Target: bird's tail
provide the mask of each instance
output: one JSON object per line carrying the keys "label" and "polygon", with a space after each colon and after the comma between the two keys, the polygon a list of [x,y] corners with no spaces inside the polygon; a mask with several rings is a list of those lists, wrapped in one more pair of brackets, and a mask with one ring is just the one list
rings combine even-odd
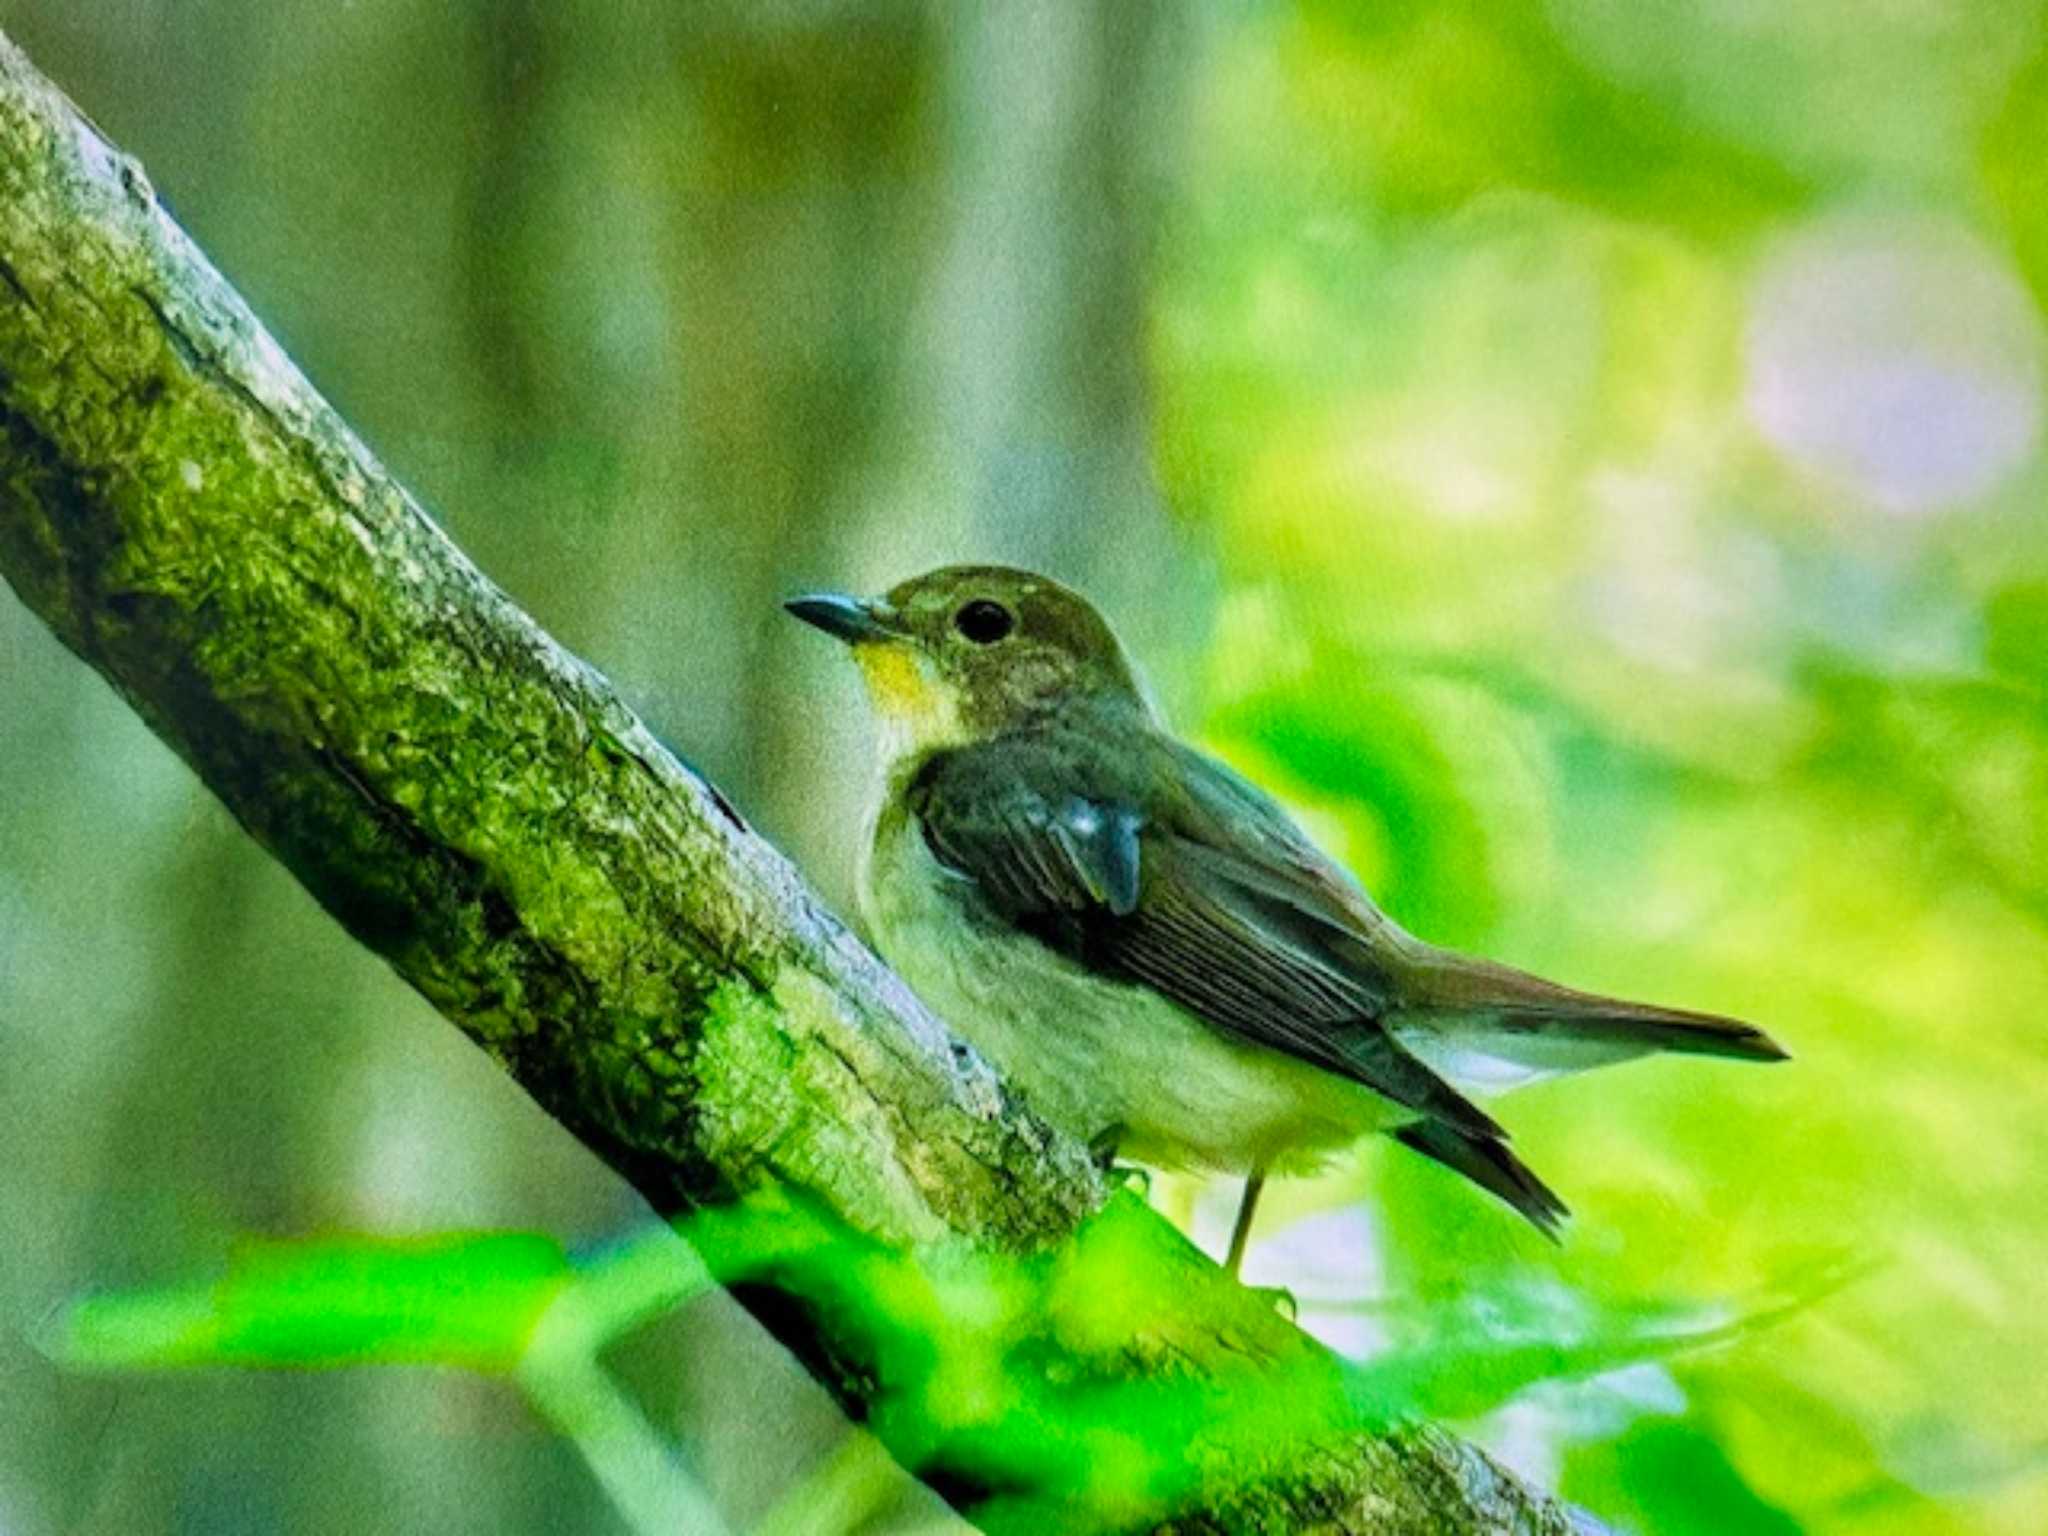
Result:
{"label": "bird's tail", "polygon": [[1403,980],[1401,1009],[1389,1022],[1401,1044],[1459,1085],[1477,1089],[1510,1087],[1535,1078],[1583,1070],[1653,1052],[1666,1051],[1760,1061],[1786,1060],[1788,1053],[1758,1027],[1724,1016],[1639,1003],[1570,989],[1503,965],[1432,949],[1418,958]]}
{"label": "bird's tail", "polygon": [[1398,1128],[1391,1133],[1400,1142],[1466,1177],[1507,1204],[1555,1242],[1569,1213],[1562,1199],[1513,1153],[1502,1137],[1479,1135],[1436,1120],[1418,1120]]}

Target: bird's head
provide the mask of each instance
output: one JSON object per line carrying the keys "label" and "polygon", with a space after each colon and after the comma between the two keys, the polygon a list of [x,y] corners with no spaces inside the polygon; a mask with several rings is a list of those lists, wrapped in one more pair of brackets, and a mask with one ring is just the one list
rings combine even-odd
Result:
{"label": "bird's head", "polygon": [[953,565],[907,580],[877,599],[830,593],[809,594],[786,601],[789,613],[849,644],[894,752],[922,753],[991,738],[1072,701],[1116,701],[1144,708],[1140,689],[1114,631],[1083,597],[1049,578],[1016,568]]}

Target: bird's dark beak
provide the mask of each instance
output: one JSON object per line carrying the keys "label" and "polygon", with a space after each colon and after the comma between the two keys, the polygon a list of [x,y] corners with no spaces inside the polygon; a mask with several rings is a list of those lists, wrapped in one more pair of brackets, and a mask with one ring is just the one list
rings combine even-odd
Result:
{"label": "bird's dark beak", "polygon": [[892,609],[879,601],[865,600],[838,593],[812,593],[785,600],[784,608],[798,619],[850,644],[902,638],[903,632]]}

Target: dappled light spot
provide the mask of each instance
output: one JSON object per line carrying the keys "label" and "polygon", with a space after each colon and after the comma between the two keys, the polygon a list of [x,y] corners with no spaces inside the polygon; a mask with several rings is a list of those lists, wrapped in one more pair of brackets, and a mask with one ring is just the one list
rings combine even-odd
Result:
{"label": "dappled light spot", "polygon": [[2039,318],[2026,291],[1999,256],[1957,224],[1844,213],[1800,229],[1767,254],[1754,282],[1748,326],[1745,395],[1752,423],[1779,453],[1886,513],[1919,517],[1987,496],[2030,460],[2040,434],[2042,346]]}

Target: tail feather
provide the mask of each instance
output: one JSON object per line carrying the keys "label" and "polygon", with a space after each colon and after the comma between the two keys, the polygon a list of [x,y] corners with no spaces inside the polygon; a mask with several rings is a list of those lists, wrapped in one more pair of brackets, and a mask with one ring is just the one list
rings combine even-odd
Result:
{"label": "tail feather", "polygon": [[1407,977],[1403,1007],[1394,1031],[1407,1047],[1457,1080],[1485,1079],[1484,1058],[1527,1076],[1584,1069],[1659,1050],[1758,1061],[1786,1060],[1789,1054],[1759,1027],[1725,1016],[1634,1002],[1570,989],[1492,962],[1436,950]]}
{"label": "tail feather", "polygon": [[1569,1212],[1563,1201],[1496,1136],[1476,1136],[1440,1121],[1424,1120],[1401,1126],[1392,1133],[1401,1143],[1448,1167],[1495,1195],[1555,1242]]}
{"label": "tail feather", "polygon": [[[1789,1059],[1789,1053],[1760,1028],[1736,1019],[1628,1004],[1627,1011],[1614,1013],[1572,1010],[1537,1016],[1541,1022],[1568,1029],[1587,1039],[1612,1039],[1618,1042],[1640,1042],[1646,1049],[1756,1061],[1780,1061]],[[1513,1015],[1503,1020],[1513,1026]]]}
{"label": "tail feather", "polygon": [[[1399,983],[1400,1004],[1384,1022],[1397,1043],[1450,1081],[1465,1088],[1503,1088],[1554,1073],[1578,1071],[1660,1050],[1759,1061],[1785,1060],[1788,1054],[1760,1028],[1726,1016],[1639,1003],[1567,988],[1506,966],[1418,944]],[[1425,1117],[1392,1132],[1402,1143],[1452,1169],[1493,1194],[1554,1240],[1568,1212],[1560,1198],[1507,1147],[1503,1133]]]}

